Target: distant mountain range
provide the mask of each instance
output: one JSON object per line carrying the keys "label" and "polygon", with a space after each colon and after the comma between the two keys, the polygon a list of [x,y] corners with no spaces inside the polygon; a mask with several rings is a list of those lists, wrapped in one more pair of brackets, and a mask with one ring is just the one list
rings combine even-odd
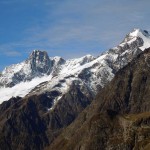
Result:
{"label": "distant mountain range", "polygon": [[[40,150],[50,145],[58,135],[62,132],[63,128],[71,124],[76,118],[85,108],[90,105],[85,111],[91,109],[95,110],[99,109],[100,113],[107,110],[108,113],[103,113],[109,116],[109,112],[115,115],[121,112],[126,113],[130,112],[130,110],[135,108],[133,104],[129,107],[134,107],[129,109],[128,104],[130,100],[130,96],[125,94],[132,90],[131,87],[126,85],[130,80],[124,81],[124,76],[129,74],[122,74],[122,80],[117,79],[116,73],[122,71],[127,64],[133,63],[136,59],[138,63],[139,56],[146,60],[143,64],[147,63],[149,61],[149,57],[145,57],[149,55],[148,50],[144,53],[145,49],[150,48],[150,35],[146,30],[134,29],[133,31],[126,35],[125,39],[117,46],[107,51],[96,58],[90,55],[88,55],[75,59],[65,60],[60,57],[56,57],[50,58],[45,51],[35,50],[32,52],[28,59],[23,62],[5,68],[0,77],[0,124],[1,127],[0,132],[0,146],[4,149],[38,149]],[[74,149],[78,149],[81,146],[83,150],[87,148],[88,144],[84,143],[85,147],[81,144],[74,145],[70,139],[66,141],[67,134],[71,140],[70,134],[63,132],[65,136],[63,140],[59,141],[61,136],[54,143],[54,149],[58,149],[61,144],[65,146],[61,148],[67,149],[67,144]],[[77,130],[73,124],[73,128],[68,130],[71,134]],[[95,98],[96,100],[95,105],[99,105],[96,107],[90,104]],[[88,117],[93,114],[92,110],[87,113]],[[111,98],[109,92],[115,96]],[[77,126],[81,126],[81,122],[75,125]],[[109,89],[105,90],[109,85],[111,86]],[[85,122],[89,118],[85,116]],[[103,143],[106,144],[107,140],[105,139]],[[137,108],[134,112],[138,113]],[[115,95],[118,93],[119,98]],[[146,111],[144,108],[145,104],[143,107],[144,112]],[[110,82],[114,77],[114,81]],[[101,94],[103,98],[99,98]],[[124,95],[119,95],[121,92]],[[86,137],[83,133],[83,138]],[[134,96],[132,103],[134,103]],[[106,119],[110,120],[107,116]],[[140,108],[140,102],[138,105]],[[100,104],[100,108],[96,108],[99,106]],[[105,145],[101,145],[105,148]],[[86,130],[87,135],[89,135]],[[79,136],[77,132],[77,137]],[[112,104],[113,110],[111,107]]]}
{"label": "distant mountain range", "polygon": [[[0,80],[0,85],[1,89],[0,96],[2,97],[1,101],[10,99],[13,95],[13,97],[19,96],[23,97],[28,94],[36,94],[42,93],[45,91],[56,90],[63,94],[69,89],[70,85],[74,83],[82,85],[85,88],[94,96],[101,87],[105,87],[103,86],[112,79],[117,71],[124,66],[129,62],[138,54],[146,48],[150,47],[150,36],[148,32],[144,30],[138,29],[134,29],[131,33],[127,34],[125,38],[118,46],[111,49],[102,54],[96,58],[90,55],[87,55],[80,58],[68,60],[64,60],[63,58],[59,57],[50,58],[45,51],[34,50],[31,54],[28,59],[18,64],[12,65],[5,68],[1,75]],[[39,84],[48,80],[48,82],[40,87]],[[58,101],[56,97],[54,101]],[[6,94],[7,90],[9,91],[8,94]]]}

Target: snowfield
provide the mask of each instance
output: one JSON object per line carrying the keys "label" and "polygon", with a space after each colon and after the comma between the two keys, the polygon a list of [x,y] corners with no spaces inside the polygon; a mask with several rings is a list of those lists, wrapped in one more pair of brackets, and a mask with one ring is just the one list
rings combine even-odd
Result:
{"label": "snowfield", "polygon": [[32,89],[41,83],[47,81],[51,80],[51,76],[45,76],[41,78],[36,78],[30,81],[26,82],[22,82],[10,88],[11,87],[6,87],[8,88],[4,87],[0,88],[0,104],[4,101],[8,100],[13,97],[18,97],[16,96],[22,97],[26,96]]}

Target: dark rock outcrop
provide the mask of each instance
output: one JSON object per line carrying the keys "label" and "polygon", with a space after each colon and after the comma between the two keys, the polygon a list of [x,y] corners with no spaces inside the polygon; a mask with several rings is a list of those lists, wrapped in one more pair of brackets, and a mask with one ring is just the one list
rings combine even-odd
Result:
{"label": "dark rock outcrop", "polygon": [[32,150],[30,149],[40,150],[49,145],[53,141],[55,137],[59,135],[62,129],[70,124],[78,115],[85,107],[91,103],[92,98],[90,94],[86,96],[80,90],[77,86],[73,85],[71,88],[72,90],[61,97],[61,100],[58,101],[59,105],[56,105],[55,109],[50,109],[53,103],[53,98],[61,94],[56,91],[47,92],[37,96],[35,95],[29,97],[21,98],[13,98],[7,102],[3,102],[0,106],[0,144],[0,149],[10,150]]}
{"label": "dark rock outcrop", "polygon": [[50,60],[48,55],[47,52],[43,51],[35,50],[31,53],[30,57],[25,61],[31,65],[31,69],[33,73],[48,74],[51,72],[52,66],[52,61]]}

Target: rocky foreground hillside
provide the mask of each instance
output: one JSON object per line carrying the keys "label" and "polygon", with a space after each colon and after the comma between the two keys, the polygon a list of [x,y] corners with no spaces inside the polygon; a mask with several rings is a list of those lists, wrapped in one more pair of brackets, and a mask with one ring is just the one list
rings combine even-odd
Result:
{"label": "rocky foreground hillside", "polygon": [[105,88],[100,91],[95,99],[90,106],[86,108],[72,124],[67,128],[64,131],[53,143],[48,149],[53,150],[59,149],[64,150],[113,150],[150,150],[150,49],[148,49],[141,54],[130,63],[118,72],[114,78]]}

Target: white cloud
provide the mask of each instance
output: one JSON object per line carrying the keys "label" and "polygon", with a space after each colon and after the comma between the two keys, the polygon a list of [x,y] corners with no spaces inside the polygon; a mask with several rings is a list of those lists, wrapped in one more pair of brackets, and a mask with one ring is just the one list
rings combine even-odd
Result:
{"label": "white cloud", "polygon": [[21,56],[21,53],[17,51],[6,51],[4,54],[7,56],[12,57]]}

